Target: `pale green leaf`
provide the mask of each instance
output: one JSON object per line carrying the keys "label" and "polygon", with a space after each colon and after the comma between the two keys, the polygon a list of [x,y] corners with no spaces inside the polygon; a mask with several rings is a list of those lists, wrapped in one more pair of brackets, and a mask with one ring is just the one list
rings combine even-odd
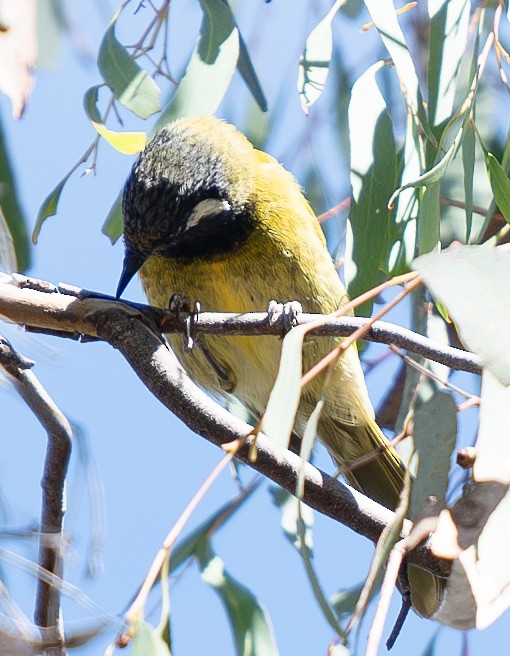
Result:
{"label": "pale green leaf", "polygon": [[418,214],[418,252],[421,254],[440,249],[440,188],[439,183],[433,183],[424,189],[421,197]]}
{"label": "pale green leaf", "polygon": [[407,46],[404,35],[400,27],[394,5],[391,0],[364,0],[373,22],[393,61],[403,90],[405,99],[413,114],[417,115],[420,102],[419,87],[415,67]]}
{"label": "pale green leaf", "polygon": [[465,53],[468,36],[469,19],[471,4],[470,0],[430,0],[428,4],[430,41],[428,49],[429,57],[427,78],[428,84],[428,110],[431,123],[436,125],[450,118],[452,111],[457,85],[458,71]]}
{"label": "pale green leaf", "polygon": [[198,42],[189,60],[184,77],[180,81],[169,103],[158,119],[151,133],[151,137],[161,128],[180,117],[208,114],[214,114],[226,93],[238,63],[239,49],[239,33],[230,9],[222,0],[200,0],[203,16]]}
{"label": "pale green leaf", "polygon": [[510,484],[510,450],[508,446],[508,438],[510,434],[510,386],[504,385],[493,376],[490,371],[486,370],[483,375],[481,393],[481,402],[478,437],[476,443],[476,458],[473,470],[473,474],[476,481],[498,481],[504,484]]}
{"label": "pale green leaf", "polygon": [[451,462],[451,456],[456,444],[457,430],[456,405],[451,394],[439,390],[431,399],[421,405],[415,414],[413,431],[414,447],[417,454],[418,462],[417,472],[412,486],[408,517],[414,521],[419,517],[429,497],[435,497],[439,503],[437,508],[442,509],[448,485],[448,478]]}
{"label": "pale green leaf", "polygon": [[475,148],[476,138],[474,127],[472,121],[468,120],[465,125],[465,131],[462,143],[463,183],[464,181],[464,197],[466,220],[466,243],[470,242],[473,219],[473,188],[475,160]]}
{"label": "pale green leaf", "polygon": [[115,26],[120,12],[118,11],[114,16],[105,33],[99,48],[97,64],[104,81],[109,85],[118,101],[127,108],[138,116],[145,119],[159,111],[159,103],[160,90],[157,84],[138,64],[116,38],[115,33]]}
{"label": "pale green leaf", "polygon": [[510,385],[510,331],[506,330],[510,323],[510,296],[508,290],[508,282],[510,278],[510,252],[487,245],[483,246],[457,246],[441,253],[432,253],[418,257],[412,265],[424,278],[427,285],[431,291],[445,306],[457,326],[462,340],[468,349],[478,354],[483,364],[487,368],[505,385]]}
{"label": "pale green leaf", "polygon": [[[324,403],[324,398],[321,397],[307,421],[301,441],[300,452],[300,456],[304,462],[308,462],[310,460],[317,433],[317,427]],[[296,487],[296,495],[299,499],[303,499],[305,475],[304,467],[301,467],[298,475],[298,479]]]}
{"label": "pale green leaf", "polygon": [[345,0],[336,0],[326,15],[316,26],[308,36],[299,64],[297,85],[302,109],[307,115],[310,108],[320,97],[324,89],[329,72],[333,46],[332,21],[335,15]]}
{"label": "pale green leaf", "polygon": [[140,620],[136,626],[136,633],[132,643],[132,647],[131,652],[132,656],[170,656],[170,652],[168,646],[147,622]]}
{"label": "pale green leaf", "polygon": [[299,326],[292,329],[284,338],[283,343],[278,374],[265,411],[262,422],[262,430],[268,437],[278,457],[282,457],[285,450],[288,446],[301,394],[302,356],[303,340],[307,331],[305,326]]}
{"label": "pale green leaf", "polygon": [[223,560],[215,554],[207,541],[202,541],[197,553],[202,579],[212,587],[218,594],[223,603],[228,616],[234,637],[237,656],[278,656],[278,650],[275,637],[267,611],[250,590],[240,583],[227,572]]}

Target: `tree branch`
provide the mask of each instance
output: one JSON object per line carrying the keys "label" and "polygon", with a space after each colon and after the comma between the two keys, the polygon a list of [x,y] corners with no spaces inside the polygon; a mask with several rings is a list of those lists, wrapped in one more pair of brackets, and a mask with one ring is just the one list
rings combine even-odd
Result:
{"label": "tree branch", "polygon": [[[20,276],[13,277],[4,275],[0,279],[0,314],[14,322],[28,327],[76,338],[85,336],[89,339],[98,337],[95,327],[88,319],[90,313],[119,303],[113,298],[66,285],[55,286],[43,281],[38,281]],[[364,336],[365,340],[394,345],[452,368],[480,374],[482,369],[480,359],[472,353],[438,343],[412,331],[383,321],[377,321]],[[203,312],[192,318],[191,329],[194,335],[201,334],[240,335],[248,336],[259,335],[285,335],[284,315],[269,318],[266,312],[247,313],[243,314]],[[184,334],[186,322],[190,314],[183,313],[177,318],[176,313],[142,304],[122,302],[123,306],[131,308],[132,313],[141,313],[157,332],[170,333],[179,332]],[[320,336],[348,336],[365,324],[368,320],[355,317],[342,317],[327,322],[311,332]],[[298,325],[317,320],[321,315],[303,314],[297,317]],[[57,293],[59,288],[65,293]]]}
{"label": "tree branch", "polygon": [[[35,415],[47,433],[48,439],[42,482],[42,500],[39,561],[40,567],[61,578],[63,571],[63,522],[65,510],[65,482],[71,450],[72,430],[67,420],[47,393],[31,369],[34,363],[17,353],[8,340],[0,336],[0,365],[14,385],[20,395]],[[34,616],[35,623],[43,628],[42,635],[43,639],[64,645],[64,637],[60,613],[60,589],[39,578]],[[51,653],[57,655],[66,653],[65,646],[51,648]]]}

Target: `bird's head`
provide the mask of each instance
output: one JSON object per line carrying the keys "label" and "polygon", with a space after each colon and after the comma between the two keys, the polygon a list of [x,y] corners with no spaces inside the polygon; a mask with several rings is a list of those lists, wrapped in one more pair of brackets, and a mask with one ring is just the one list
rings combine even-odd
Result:
{"label": "bird's head", "polygon": [[250,232],[253,214],[250,209],[256,152],[246,138],[231,125],[212,117],[195,117],[179,120],[162,129],[140,155],[133,167],[124,187],[123,204],[125,250],[124,265],[117,291],[118,299],[131,279],[151,255],[186,259],[218,257],[228,252],[244,241]]}

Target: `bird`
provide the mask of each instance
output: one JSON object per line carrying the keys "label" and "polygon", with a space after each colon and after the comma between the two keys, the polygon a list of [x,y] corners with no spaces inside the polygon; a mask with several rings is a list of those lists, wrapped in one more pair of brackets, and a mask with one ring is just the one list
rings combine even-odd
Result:
{"label": "bird", "polygon": [[[320,224],[294,176],[269,154],[256,149],[236,127],[211,115],[180,118],[159,130],[135,162],[125,184],[122,201],[124,228],[124,262],[116,296],[120,298],[131,279],[138,272],[148,302],[163,309],[176,300],[189,308],[197,300],[203,311],[244,313],[264,310],[270,301],[299,302],[304,312],[328,314],[340,308],[350,300],[328,250]],[[316,433],[338,466],[344,468],[346,481],[389,509],[396,509],[404,483],[405,467],[376,422],[356,347],[352,344],[336,362],[328,386],[324,388],[324,373],[304,386],[293,431],[302,437],[307,420],[323,393],[324,402]],[[278,372],[282,340],[276,336],[201,335],[198,348],[186,349],[181,335],[167,335],[168,342],[192,380],[222,402],[235,397],[256,417],[262,417]],[[444,580],[409,564],[408,575],[412,606],[421,616],[430,617],[439,606]],[[307,370],[338,345],[340,338],[308,336],[303,345],[303,370]],[[351,469],[351,462],[375,452],[374,457]]]}

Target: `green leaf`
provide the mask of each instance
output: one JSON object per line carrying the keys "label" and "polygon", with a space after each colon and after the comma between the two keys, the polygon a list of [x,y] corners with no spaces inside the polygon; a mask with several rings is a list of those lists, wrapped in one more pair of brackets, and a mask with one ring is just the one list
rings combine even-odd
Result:
{"label": "green leaf", "polygon": [[18,268],[14,246],[11,234],[7,223],[0,206],[0,272],[4,272],[9,273],[16,272]]}
{"label": "green leaf", "polygon": [[84,108],[93,126],[100,135],[112,146],[117,150],[125,154],[137,154],[146,146],[147,137],[144,132],[121,132],[108,129],[103,122],[97,107],[99,86],[95,86],[88,89],[84,95]]}
{"label": "green leaf", "polygon": [[101,41],[98,56],[98,68],[105,82],[109,85],[119,102],[138,116],[145,119],[159,111],[159,97],[161,92],[157,84],[138,64],[116,38],[115,33],[115,25],[121,11],[117,11]]}
{"label": "green leaf", "polygon": [[[364,585],[363,583],[360,583],[348,588],[338,591],[331,596],[331,604],[337,616],[341,619],[351,615],[354,612]],[[383,570],[377,576],[369,596],[369,601],[371,601],[379,591],[383,580]]]}
{"label": "green leaf", "polygon": [[302,560],[314,597],[326,620],[336,634],[345,636],[345,633],[339,623],[334,611],[323,590],[314,566],[312,556],[312,539],[313,513],[311,509],[289,493],[281,488],[274,487],[270,489],[274,503],[281,509],[281,524],[284,534],[299,554]]}
{"label": "green leaf", "polygon": [[18,196],[13,172],[1,121],[0,124],[0,208],[7,224],[14,248],[16,256],[16,270],[23,271],[27,269],[30,265],[30,248],[28,234],[25,220]]}
{"label": "green leaf", "polygon": [[492,153],[486,151],[485,158],[487,172],[496,204],[507,222],[510,223],[510,181],[504,169]]}
{"label": "green leaf", "polygon": [[32,242],[36,244],[43,224],[46,219],[56,214],[62,191],[65,185],[72,174],[73,170],[65,176],[43,201],[38,213],[35,226],[32,235]]}
{"label": "green leaf", "polygon": [[107,216],[101,228],[102,233],[106,235],[110,240],[113,245],[122,234],[123,230],[122,196],[122,190],[117,196],[111,207]]}
{"label": "green leaf", "polygon": [[132,643],[132,647],[131,652],[132,656],[171,656],[168,646],[159,635],[147,622],[140,620],[136,626],[136,633]]}
{"label": "green leaf", "polygon": [[[384,62],[377,62],[364,72],[353,86],[349,108],[352,201],[348,219],[345,254],[345,278],[350,296],[355,297],[379,283],[380,271],[385,270],[392,244],[390,240],[395,213],[388,209],[388,200],[397,183],[399,170],[392,124],[376,80],[376,74],[384,66]],[[373,302],[367,302],[357,310],[363,316],[370,315]]]}
{"label": "green leaf", "polygon": [[240,74],[262,112],[267,112],[268,106],[266,98],[250,57],[244,40],[240,32],[239,33],[239,57],[237,66]]}
{"label": "green leaf", "polygon": [[464,197],[466,220],[466,244],[470,241],[473,219],[473,189],[475,158],[475,131],[472,121],[468,120],[465,125],[465,131],[462,143],[462,157],[464,185]]}
{"label": "green leaf", "polygon": [[417,258],[412,265],[423,277],[430,290],[445,306],[457,326],[462,340],[468,349],[478,354],[483,364],[503,385],[510,385],[510,332],[506,329],[510,324],[510,296],[508,290],[508,282],[510,278],[510,252],[484,244],[484,246],[457,246],[441,253],[430,253]]}
{"label": "green leaf", "polygon": [[446,172],[447,168],[455,157],[462,141],[464,130],[462,126],[458,131],[453,142],[443,156],[434,165],[434,166],[414,180],[406,183],[397,189],[390,198],[389,203],[391,206],[396,198],[402,191],[411,187],[424,187],[432,185],[441,181]]}
{"label": "green leaf", "polygon": [[180,117],[215,113],[229,86],[238,63],[239,51],[239,33],[229,6],[221,0],[200,0],[203,16],[199,39],[188,63],[185,74],[180,81],[169,103],[158,119],[152,131],[151,136],[164,126]]}
{"label": "green leaf", "polygon": [[450,118],[456,91],[459,67],[465,55],[466,45],[468,38],[469,17],[471,4],[469,0],[439,0],[428,3],[430,40],[428,49],[429,57],[427,78],[428,84],[428,112],[432,125],[436,125]]}
{"label": "green leaf", "polygon": [[329,72],[333,46],[332,21],[335,15],[345,0],[337,0],[330,9],[326,15],[316,26],[308,36],[299,64],[297,85],[302,109],[306,115],[310,108],[320,97],[324,89]]}
{"label": "green leaf", "polygon": [[421,254],[440,249],[440,188],[439,183],[434,183],[423,190],[420,202],[418,214],[418,252]]}
{"label": "green leaf", "polygon": [[276,641],[267,611],[250,590],[240,583],[226,571],[223,560],[214,553],[208,541],[204,540],[200,545],[197,554],[202,577],[218,594],[223,603],[228,616],[234,637],[237,656],[278,656]]}
{"label": "green leaf", "polygon": [[443,505],[448,485],[448,477],[451,461],[451,456],[456,444],[457,430],[456,406],[452,396],[445,392],[439,391],[430,399],[419,407],[414,418],[414,428],[413,432],[414,446],[418,459],[418,469],[412,486],[408,517],[415,522],[426,505],[427,499],[432,496],[438,500],[438,514]]}
{"label": "green leaf", "polygon": [[200,543],[209,538],[221,528],[250,497],[260,484],[261,479],[257,479],[255,482],[248,486],[232,500],[225,504],[185,538],[177,543],[171,553],[170,562],[170,573],[174,573],[181,566],[191,557],[194,556]]}

